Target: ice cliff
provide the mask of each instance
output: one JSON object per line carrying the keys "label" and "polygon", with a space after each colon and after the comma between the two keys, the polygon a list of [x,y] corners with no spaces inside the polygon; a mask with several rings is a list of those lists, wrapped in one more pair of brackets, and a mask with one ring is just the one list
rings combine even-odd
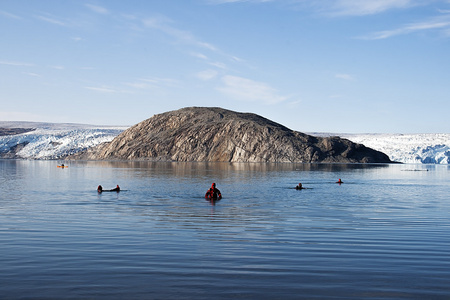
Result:
{"label": "ice cliff", "polygon": [[356,143],[360,143],[377,150],[384,152],[389,156],[391,160],[406,163],[440,164],[450,164],[450,134],[353,134],[349,135],[341,134],[340,136],[348,139]]}
{"label": "ice cliff", "polygon": [[[109,142],[128,127],[113,127],[75,124],[59,124],[41,123],[19,122],[0,122],[0,158],[37,159],[58,159],[95,146],[104,142]],[[11,131],[19,132],[24,128],[28,128],[27,132],[12,135]]]}

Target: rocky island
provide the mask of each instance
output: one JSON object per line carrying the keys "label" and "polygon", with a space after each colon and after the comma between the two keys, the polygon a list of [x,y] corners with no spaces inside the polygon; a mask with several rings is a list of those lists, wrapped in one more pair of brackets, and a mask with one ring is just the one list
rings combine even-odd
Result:
{"label": "rocky island", "polygon": [[216,107],[189,107],[156,115],[133,126],[123,132],[111,141],[69,157],[67,159],[100,160],[131,160],[176,161],[185,162],[194,161],[235,162],[293,162],[310,163],[314,162],[337,163],[392,163],[389,157],[383,153],[339,137],[317,137],[291,130],[282,125],[255,114],[249,113],[241,113]]}

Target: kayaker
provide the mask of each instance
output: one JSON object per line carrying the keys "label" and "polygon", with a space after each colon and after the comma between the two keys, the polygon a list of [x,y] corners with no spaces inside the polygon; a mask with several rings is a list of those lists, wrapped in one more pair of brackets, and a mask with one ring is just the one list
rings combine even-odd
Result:
{"label": "kayaker", "polygon": [[120,190],[119,184],[118,186],[117,184],[116,188],[115,188],[110,191],[115,191],[119,192]]}
{"label": "kayaker", "polygon": [[210,189],[206,192],[205,197],[206,199],[215,200],[220,200],[222,197],[220,190],[216,188],[216,184],[214,183],[212,183],[212,185]]}
{"label": "kayaker", "polygon": [[336,183],[340,184],[344,182],[339,178],[339,179]]}
{"label": "kayaker", "polygon": [[97,189],[98,193],[102,193],[103,189],[103,188],[100,184]]}

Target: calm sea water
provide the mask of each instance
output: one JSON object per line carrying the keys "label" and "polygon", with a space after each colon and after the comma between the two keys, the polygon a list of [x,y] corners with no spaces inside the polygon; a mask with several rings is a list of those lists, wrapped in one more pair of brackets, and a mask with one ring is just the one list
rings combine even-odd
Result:
{"label": "calm sea water", "polygon": [[[0,160],[0,299],[335,299],[450,299],[450,167],[430,165],[251,164],[208,163],[84,162],[70,163],[67,169],[56,168],[58,162]],[[211,203],[202,198],[213,181],[225,196],[221,201]],[[96,188],[100,183],[105,188],[113,188],[118,184],[127,191],[98,194]],[[308,189],[298,190],[293,189],[300,181]],[[341,185],[334,183],[340,178],[345,182]]]}

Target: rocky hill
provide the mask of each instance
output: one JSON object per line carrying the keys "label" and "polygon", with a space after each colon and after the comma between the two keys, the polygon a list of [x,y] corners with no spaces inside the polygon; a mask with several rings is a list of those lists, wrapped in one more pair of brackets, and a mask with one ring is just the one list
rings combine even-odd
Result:
{"label": "rocky hill", "polygon": [[84,152],[70,157],[70,159],[103,160],[143,160],[166,161],[212,161],[235,162],[306,162],[373,163],[387,163],[391,162],[388,156],[383,153],[338,137],[316,137],[288,129],[284,126],[257,115],[249,113],[240,113],[220,108],[190,107],[156,115],[131,127],[123,132],[110,142],[99,145]]}

